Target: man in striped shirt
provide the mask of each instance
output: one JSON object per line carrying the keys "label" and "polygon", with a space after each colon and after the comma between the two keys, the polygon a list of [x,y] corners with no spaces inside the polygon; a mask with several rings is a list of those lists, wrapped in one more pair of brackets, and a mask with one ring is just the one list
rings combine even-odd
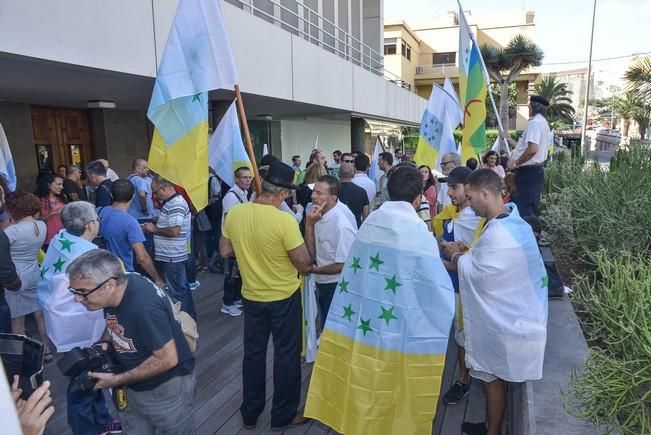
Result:
{"label": "man in striped shirt", "polygon": [[181,301],[181,309],[196,319],[196,311],[186,274],[185,263],[188,257],[188,237],[191,227],[191,217],[188,204],[184,198],[176,192],[172,183],[162,177],[158,177],[152,181],[152,193],[157,197],[161,204],[160,215],[156,223],[146,223],[142,225],[143,230],[154,235],[155,260],[159,262],[162,266],[164,277],[171,296],[177,301]]}

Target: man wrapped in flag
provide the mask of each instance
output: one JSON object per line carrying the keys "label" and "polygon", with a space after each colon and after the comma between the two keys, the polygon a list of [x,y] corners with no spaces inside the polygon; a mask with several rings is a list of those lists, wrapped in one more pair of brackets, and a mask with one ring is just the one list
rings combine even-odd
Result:
{"label": "man wrapped in flag", "polygon": [[501,431],[506,401],[504,381],[517,382],[541,379],[546,339],[547,315],[547,274],[531,227],[521,218],[516,207],[512,204],[504,206],[501,195],[502,181],[498,175],[490,169],[484,168],[472,173],[466,180],[465,192],[473,210],[488,221],[475,244],[469,250],[461,244],[451,243],[444,247],[446,254],[458,267],[466,355],[465,360],[470,372],[470,376],[483,382],[486,393],[486,423],[464,423],[462,429],[469,435],[498,435]]}
{"label": "man wrapped in flag", "polygon": [[344,267],[323,333],[308,393],[305,415],[321,421],[335,430],[348,435],[371,434],[430,434],[441,384],[441,379],[454,308],[454,294],[450,279],[441,262],[435,240],[415,211],[419,207],[422,190],[422,178],[414,167],[397,167],[389,178],[388,188],[391,201],[386,202],[366,220],[360,229]]}

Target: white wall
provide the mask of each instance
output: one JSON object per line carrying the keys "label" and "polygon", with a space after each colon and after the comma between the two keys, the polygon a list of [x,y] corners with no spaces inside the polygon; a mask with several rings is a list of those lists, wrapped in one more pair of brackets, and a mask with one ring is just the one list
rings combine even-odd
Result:
{"label": "white wall", "polygon": [[327,119],[309,118],[306,120],[281,120],[281,134],[282,152],[281,157],[284,162],[290,163],[292,155],[299,154],[301,157],[303,166],[306,164],[318,133],[318,148],[324,151],[327,157],[328,163],[332,163],[332,152],[339,149],[343,152],[350,151],[351,145],[350,124],[350,120],[337,120]]}

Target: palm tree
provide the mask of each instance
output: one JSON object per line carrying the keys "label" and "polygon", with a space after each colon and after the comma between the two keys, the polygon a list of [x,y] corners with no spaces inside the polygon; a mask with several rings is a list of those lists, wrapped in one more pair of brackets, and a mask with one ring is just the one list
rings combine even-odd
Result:
{"label": "palm tree", "polygon": [[571,106],[572,100],[570,96],[574,93],[567,89],[567,84],[559,81],[556,77],[547,76],[543,78],[541,82],[535,86],[536,93],[546,98],[550,103],[546,113],[549,123],[560,122],[572,125],[574,121],[575,109]]}
{"label": "palm tree", "polygon": [[644,100],[651,101],[651,55],[637,60],[626,70],[624,77],[628,82],[628,88]]}
{"label": "palm tree", "polygon": [[646,104],[638,106],[633,115],[633,118],[638,125],[641,140],[645,138],[648,126],[651,124],[651,104]]}
{"label": "palm tree", "polygon": [[615,99],[614,106],[616,113],[622,118],[623,126],[622,134],[627,137],[629,131],[631,118],[633,120],[634,115],[640,104],[640,99],[631,91],[625,93],[623,97],[619,97]]}
{"label": "palm tree", "polygon": [[487,45],[482,45],[480,49],[490,77],[494,81],[498,83],[500,87],[500,101],[499,106],[500,118],[505,129],[509,129],[508,96],[509,84],[513,82],[524,69],[541,65],[544,54],[541,48],[529,39],[523,35],[517,35],[510,40],[505,48],[496,47]]}

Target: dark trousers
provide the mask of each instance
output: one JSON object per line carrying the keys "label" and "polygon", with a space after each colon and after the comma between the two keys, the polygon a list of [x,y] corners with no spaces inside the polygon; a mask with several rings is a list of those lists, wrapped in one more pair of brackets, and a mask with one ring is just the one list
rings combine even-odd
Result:
{"label": "dark trousers", "polygon": [[241,292],[242,281],[239,272],[235,270],[235,263],[236,261],[234,257],[230,257],[225,260],[224,269],[223,299],[223,304],[229,306],[234,304],[234,301],[242,299]]}
{"label": "dark trousers", "polygon": [[[12,333],[11,318],[10,308],[3,296],[0,302],[0,333],[5,333],[10,334]],[[8,291],[6,290],[0,290],[1,291]]]}
{"label": "dark trousers", "polygon": [[300,291],[296,291],[290,298],[272,302],[255,302],[244,299],[244,343],[243,374],[243,402],[240,409],[245,425],[254,424],[265,407],[266,365],[266,353],[270,334],[272,335],[274,348],[274,360],[273,375],[274,389],[271,413],[271,427],[281,427],[289,424],[296,415],[300,400],[301,377],[300,354],[302,345],[301,336],[301,300]]}
{"label": "dark trousers", "polygon": [[320,315],[319,330],[323,330],[329,311],[330,307],[335,291],[337,287],[337,282],[332,283],[316,283],[317,299],[319,310]]}
{"label": "dark trousers", "polygon": [[103,432],[105,427],[113,420],[108,411],[106,404],[103,390],[95,390],[87,393],[81,392],[71,392],[68,387],[67,396],[67,421],[74,435],[96,435]]}
{"label": "dark trousers", "polygon": [[513,200],[518,207],[518,210],[521,217],[532,216],[538,216],[544,180],[544,169],[542,165],[532,165],[528,166],[522,166],[518,168],[515,177],[516,191]]}
{"label": "dark trousers", "polygon": [[174,263],[166,262],[161,262],[164,279],[168,288],[169,293],[175,302],[181,302],[181,310],[186,312],[196,320],[196,312],[192,294],[189,287],[186,272],[186,261],[182,261]]}

